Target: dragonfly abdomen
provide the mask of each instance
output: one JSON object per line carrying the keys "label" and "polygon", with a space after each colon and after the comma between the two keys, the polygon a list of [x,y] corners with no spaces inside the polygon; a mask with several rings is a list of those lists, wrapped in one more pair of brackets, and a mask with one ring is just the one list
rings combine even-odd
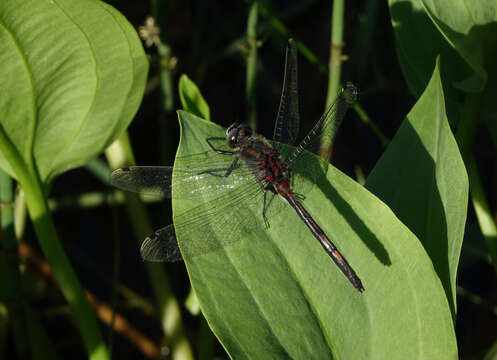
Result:
{"label": "dragonfly abdomen", "polygon": [[291,190],[288,192],[278,192],[294,209],[310,230],[311,232],[339,268],[357,290],[361,292],[365,290],[361,281],[347,261],[332,242],[314,220],[312,217],[297,199]]}

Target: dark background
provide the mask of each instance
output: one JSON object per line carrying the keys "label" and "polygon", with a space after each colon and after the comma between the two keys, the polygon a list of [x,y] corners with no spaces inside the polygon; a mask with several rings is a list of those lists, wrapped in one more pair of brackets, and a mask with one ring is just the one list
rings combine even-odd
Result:
{"label": "dark background", "polygon": [[[161,39],[169,45],[177,63],[172,71],[174,102],[172,110],[164,110],[162,88],[153,85],[160,75],[159,56],[156,48],[147,48],[151,63],[150,75],[151,85],[134,120],[128,129],[137,163],[141,165],[164,165],[173,163],[179,132],[175,110],[181,108],[177,90],[178,77],[185,72],[197,85],[211,108],[211,120],[225,127],[233,121],[246,121],[245,80],[246,54],[241,50],[227,54],[227,49],[237,38],[243,45],[250,3],[241,1],[167,1],[160,5]],[[397,60],[393,31],[386,1],[346,1],[344,25],[344,52],[349,58],[342,65],[342,81],[352,81],[360,90],[359,103],[386,137],[391,139],[416,100],[409,92]],[[116,272],[114,254],[118,250],[118,276],[121,283],[153,302],[136,241],[123,208],[102,205],[88,208],[74,207],[55,212],[56,227],[83,284],[108,304],[112,304],[112,278]],[[486,250],[470,204],[458,280],[458,314],[456,327],[460,356],[467,359],[480,358],[491,347],[497,331],[495,275],[486,257]],[[283,75],[284,55],[287,37],[270,24],[270,18],[259,14],[258,39],[262,42],[258,52],[258,65],[256,95],[259,132],[270,138],[278,106]],[[327,65],[329,57],[332,1],[281,1],[260,3],[287,27],[290,36],[302,42],[315,53],[322,64]],[[71,322],[63,297],[56,288],[33,270],[26,275],[32,277],[32,299],[47,330],[62,358],[87,358],[77,331]],[[385,149],[378,138],[356,113],[350,110],[336,137],[332,163],[356,180],[358,168],[367,176]],[[299,81],[302,128],[307,131],[324,111],[328,77],[299,54]],[[99,180],[85,167],[61,175],[55,182],[51,198],[60,199],[93,191],[107,193],[114,190]],[[162,334],[158,318],[133,308],[121,298],[117,298],[117,309],[137,328],[156,343],[160,343]],[[184,326],[195,352],[199,351],[201,341],[211,341],[212,352],[219,358],[229,358],[212,335],[203,331],[205,324],[200,316],[192,316],[183,308]],[[495,201],[495,159],[489,150],[489,140],[485,134],[479,134],[476,146],[477,163],[489,165],[482,172],[485,189],[493,205]],[[154,1],[110,1],[137,29],[154,11]],[[183,264],[164,265],[173,281],[173,290],[181,304],[189,292],[189,283]],[[113,357],[121,359],[144,358],[142,354],[121,335],[113,334]],[[156,229],[172,221],[164,205],[156,203],[148,206]],[[29,226],[25,239],[36,248],[38,242]],[[102,325],[104,335],[109,334],[109,327]]]}

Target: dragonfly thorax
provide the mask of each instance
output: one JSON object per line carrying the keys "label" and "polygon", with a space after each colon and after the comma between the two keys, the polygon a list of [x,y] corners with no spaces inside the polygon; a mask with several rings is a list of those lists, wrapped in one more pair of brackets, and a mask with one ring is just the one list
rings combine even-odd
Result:
{"label": "dragonfly thorax", "polygon": [[228,127],[226,131],[226,139],[229,147],[234,148],[238,146],[240,142],[252,135],[252,130],[248,125],[244,123],[240,124],[235,122]]}

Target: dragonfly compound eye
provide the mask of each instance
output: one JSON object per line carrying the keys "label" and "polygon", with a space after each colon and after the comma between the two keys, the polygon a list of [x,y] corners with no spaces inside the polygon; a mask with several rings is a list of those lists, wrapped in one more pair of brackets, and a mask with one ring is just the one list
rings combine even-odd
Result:
{"label": "dragonfly compound eye", "polygon": [[239,136],[244,137],[248,137],[252,135],[252,131],[250,127],[246,124],[242,124],[241,126],[240,124],[239,135]]}
{"label": "dragonfly compound eye", "polygon": [[226,129],[226,133],[227,137],[234,131],[232,130],[236,130],[240,125],[240,124],[236,122],[234,123],[233,123]]}
{"label": "dragonfly compound eye", "polygon": [[229,132],[227,134],[227,141],[229,146],[231,147],[235,147],[236,143],[238,142],[237,140],[238,132],[238,128],[234,128]]}

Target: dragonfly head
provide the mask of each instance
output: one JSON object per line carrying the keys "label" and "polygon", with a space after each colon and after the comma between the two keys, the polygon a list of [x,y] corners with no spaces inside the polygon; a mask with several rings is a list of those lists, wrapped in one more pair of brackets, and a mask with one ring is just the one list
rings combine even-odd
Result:
{"label": "dragonfly head", "polygon": [[252,135],[252,130],[247,124],[233,123],[227,128],[226,132],[226,136],[227,142],[229,147],[233,148],[237,147],[240,141],[244,138],[248,137]]}

